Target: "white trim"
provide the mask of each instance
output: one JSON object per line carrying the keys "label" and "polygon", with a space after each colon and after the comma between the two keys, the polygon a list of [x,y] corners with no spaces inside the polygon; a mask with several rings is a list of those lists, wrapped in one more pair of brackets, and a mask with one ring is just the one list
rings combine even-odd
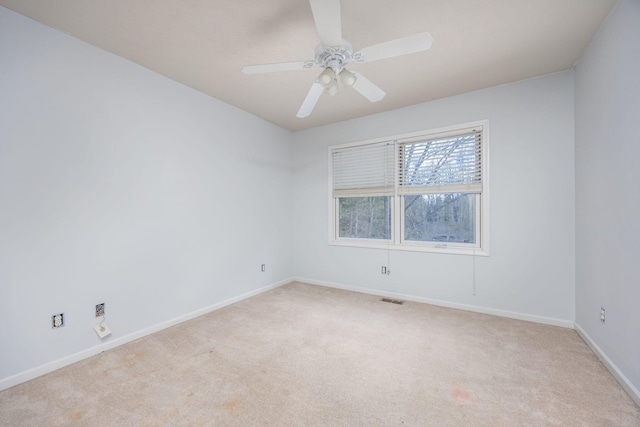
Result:
{"label": "white trim", "polygon": [[11,376],[0,380],[0,391],[4,390],[88,358],[103,352],[128,343],[184,322],[220,309],[240,301],[257,295],[276,288],[291,282],[294,279],[286,279],[237,296],[169,320],[127,335],[62,358]]}
{"label": "white trim", "polygon": [[479,126],[487,126],[489,121],[488,119],[485,119],[461,124],[456,124],[443,127],[416,131],[398,135],[392,135],[365,140],[342,143],[330,146],[329,151],[337,149],[342,149],[355,146],[365,145],[395,141],[399,141],[403,142],[408,139],[418,137],[422,137],[426,135],[433,136],[445,136],[450,134],[454,134],[462,130],[469,129]]}
{"label": "white trim", "polygon": [[581,326],[575,323],[574,328],[578,334],[590,348],[626,392],[637,405],[640,406],[640,392],[631,382],[619,369],[615,364],[594,341]]}
{"label": "white trim", "polygon": [[534,315],[490,308],[433,299],[392,292],[382,291],[375,289],[365,288],[303,278],[295,277],[293,280],[298,282],[327,287],[392,298],[417,302],[444,307],[479,313],[520,320],[572,329],[574,328],[574,321]]}

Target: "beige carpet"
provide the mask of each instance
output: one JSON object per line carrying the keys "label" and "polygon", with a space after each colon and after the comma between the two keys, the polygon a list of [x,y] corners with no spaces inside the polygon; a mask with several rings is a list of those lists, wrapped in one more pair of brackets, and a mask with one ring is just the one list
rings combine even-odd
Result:
{"label": "beige carpet", "polygon": [[0,425],[121,425],[352,426],[640,426],[640,410],[573,330],[408,302],[403,305],[381,302],[380,297],[297,283],[293,283],[99,355],[0,393]]}

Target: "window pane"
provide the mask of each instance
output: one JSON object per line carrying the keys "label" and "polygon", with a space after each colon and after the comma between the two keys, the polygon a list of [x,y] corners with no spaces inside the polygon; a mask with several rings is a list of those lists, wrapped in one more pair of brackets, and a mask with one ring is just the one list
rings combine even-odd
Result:
{"label": "window pane", "polygon": [[476,194],[431,194],[404,196],[405,211],[404,216],[404,240],[419,241],[465,243],[475,243],[476,237],[475,223],[476,213]]}
{"label": "window pane", "polygon": [[375,197],[345,197],[339,198],[339,237],[344,238],[385,239],[390,239],[391,233],[391,219],[390,196],[377,196]]}
{"label": "window pane", "polygon": [[481,131],[475,130],[459,135],[410,143],[401,144],[401,167],[399,181],[399,185],[407,187],[416,186],[434,186],[468,184],[481,184]]}

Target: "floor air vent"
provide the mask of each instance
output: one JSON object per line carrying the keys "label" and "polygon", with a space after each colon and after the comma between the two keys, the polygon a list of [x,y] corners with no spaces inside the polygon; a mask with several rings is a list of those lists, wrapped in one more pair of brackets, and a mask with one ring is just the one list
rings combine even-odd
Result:
{"label": "floor air vent", "polygon": [[388,298],[382,298],[381,301],[384,302],[396,304],[401,305],[405,302],[401,300],[396,300]]}

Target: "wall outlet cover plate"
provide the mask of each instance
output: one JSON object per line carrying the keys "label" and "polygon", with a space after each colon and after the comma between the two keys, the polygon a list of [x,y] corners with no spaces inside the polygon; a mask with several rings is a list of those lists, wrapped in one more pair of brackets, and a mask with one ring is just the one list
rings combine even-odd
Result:
{"label": "wall outlet cover plate", "polygon": [[111,334],[111,332],[109,328],[103,323],[100,324],[95,326],[94,328],[99,337],[102,339],[106,337]]}

